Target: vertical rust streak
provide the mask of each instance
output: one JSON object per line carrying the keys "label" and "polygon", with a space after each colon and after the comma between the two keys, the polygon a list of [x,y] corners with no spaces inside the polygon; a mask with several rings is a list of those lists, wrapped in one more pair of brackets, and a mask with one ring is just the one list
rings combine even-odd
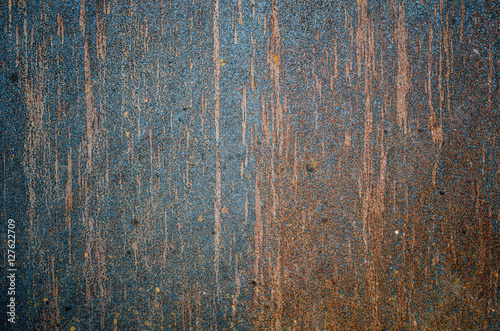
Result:
{"label": "vertical rust streak", "polygon": [[69,259],[70,266],[72,261],[71,242],[71,214],[73,210],[73,191],[72,184],[73,178],[72,171],[73,173],[72,166],[72,150],[71,147],[68,154],[67,169],[67,174],[68,178],[65,189],[65,198],[66,224],[68,228],[69,233],[68,237]]}
{"label": "vertical rust streak", "polygon": [[80,9],[79,24],[82,34],[85,35],[86,23],[86,0],[81,0],[80,3]]}
{"label": "vertical rust streak", "polygon": [[247,97],[246,86],[247,85],[243,86],[243,92],[241,105],[242,109],[242,142],[243,146],[246,146],[246,136],[247,116]]}
{"label": "vertical rust streak", "polygon": [[404,5],[399,3],[399,13],[397,21],[396,37],[398,44],[398,72],[396,80],[397,96],[397,118],[399,127],[402,128],[404,134],[406,135],[407,131],[407,94],[410,88],[409,73],[409,66],[407,54],[407,34]]}
{"label": "vertical rust streak", "polygon": [[462,44],[463,36],[464,21],[465,15],[465,4],[464,0],[461,0],[461,10],[460,21],[459,36],[459,40],[460,44]]}
{"label": "vertical rust streak", "polygon": [[492,106],[493,100],[492,102],[493,78],[494,70],[493,59],[492,55],[493,57],[492,44],[493,46],[492,35],[494,34],[493,29],[493,25],[491,21],[490,22],[488,32],[488,78],[487,83],[488,91],[487,108],[488,114],[491,114],[492,110]]}
{"label": "vertical rust streak", "polygon": [[257,173],[255,183],[255,213],[254,240],[255,250],[254,273],[254,278],[253,282],[254,286],[254,308],[257,308],[259,303],[260,297],[261,286],[260,279],[260,266],[263,235],[262,207],[261,202],[259,183],[259,176]]}
{"label": "vertical rust streak", "polygon": [[[337,38],[335,38],[334,43],[334,77],[336,81],[338,78],[338,51]],[[330,85],[332,91],[333,93],[333,84]]]}
{"label": "vertical rust streak", "polygon": [[59,302],[58,293],[58,279],[56,275],[55,274],[55,256],[52,252],[51,257],[51,264],[52,284],[52,293],[55,305],[55,310],[56,322],[56,330],[59,330],[60,318]]}
{"label": "vertical rust streak", "polygon": [[88,40],[86,37],[84,47],[84,67],[85,85],[86,107],[87,143],[88,151],[87,172],[91,171],[92,165],[92,152],[94,129],[94,124],[96,120],[96,116],[94,107],[93,102],[92,85],[92,81],[90,63],[90,57],[88,44]]}
{"label": "vertical rust streak", "polygon": [[216,158],[215,181],[215,197],[214,216],[215,220],[214,229],[214,246],[215,252],[214,263],[217,291],[217,298],[220,292],[219,275],[220,255],[221,243],[220,245],[221,225],[221,174],[219,154],[219,127],[220,105],[220,64],[219,45],[220,41],[219,28],[219,1],[215,0],[214,4],[213,19],[214,54],[213,52],[215,86],[214,88],[215,110],[216,145]]}
{"label": "vertical rust streak", "polygon": [[252,54],[250,68],[251,82],[251,86],[252,90],[255,90],[256,89],[255,80],[255,41],[253,37],[253,33],[251,31],[250,34],[250,38],[252,46]]}

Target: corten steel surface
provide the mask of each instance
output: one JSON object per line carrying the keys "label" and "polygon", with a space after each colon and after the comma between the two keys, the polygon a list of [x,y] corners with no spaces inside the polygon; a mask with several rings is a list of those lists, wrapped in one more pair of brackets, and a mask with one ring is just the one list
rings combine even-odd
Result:
{"label": "corten steel surface", "polygon": [[99,0],[63,1],[3,0],[0,5],[1,81],[2,233],[3,275],[7,272],[7,219],[16,219],[16,325],[7,322],[8,279],[2,275],[2,329],[35,330],[498,330],[500,253],[499,6],[498,1],[286,1],[282,0],[182,1]]}

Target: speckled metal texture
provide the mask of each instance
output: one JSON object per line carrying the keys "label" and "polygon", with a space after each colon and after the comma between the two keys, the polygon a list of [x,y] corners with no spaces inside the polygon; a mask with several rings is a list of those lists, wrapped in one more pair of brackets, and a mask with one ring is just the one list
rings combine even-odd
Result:
{"label": "speckled metal texture", "polygon": [[[8,269],[8,219],[16,220],[16,325],[8,321],[7,308],[2,308],[0,329],[33,330],[499,330],[500,213],[499,12],[498,1],[390,0],[385,1],[185,0],[95,0],[63,1],[5,0],[0,3],[1,76],[2,237],[3,271]],[[7,307],[9,279],[1,277],[2,307]]]}

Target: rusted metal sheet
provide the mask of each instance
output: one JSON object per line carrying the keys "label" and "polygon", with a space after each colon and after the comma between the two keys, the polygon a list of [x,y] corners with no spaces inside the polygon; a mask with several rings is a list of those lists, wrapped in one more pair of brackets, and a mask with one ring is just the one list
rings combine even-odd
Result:
{"label": "rusted metal sheet", "polygon": [[[499,36],[498,9],[494,2],[438,1],[339,2],[333,1],[123,1],[109,0],[72,2],[7,0],[1,3],[2,53],[2,235],[7,238],[11,224],[16,223],[15,262],[10,264],[9,242],[3,239],[4,270],[15,268],[15,294],[7,294],[13,280],[3,277],[3,323],[7,327],[46,330],[491,330],[500,329],[498,309],[500,256],[499,209]],[[15,298],[14,320],[8,303]]]}

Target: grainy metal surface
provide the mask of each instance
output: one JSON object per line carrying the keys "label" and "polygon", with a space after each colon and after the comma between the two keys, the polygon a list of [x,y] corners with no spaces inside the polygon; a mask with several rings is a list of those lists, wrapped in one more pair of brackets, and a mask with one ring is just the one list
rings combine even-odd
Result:
{"label": "grainy metal surface", "polygon": [[[7,219],[17,220],[17,318],[14,327],[1,312],[5,328],[33,330],[498,330],[500,252],[499,53],[498,1],[315,1],[295,0],[174,1],[100,0],[58,1],[3,0],[0,5],[1,48],[2,252],[7,267]],[[2,299],[9,284],[2,278]]]}

